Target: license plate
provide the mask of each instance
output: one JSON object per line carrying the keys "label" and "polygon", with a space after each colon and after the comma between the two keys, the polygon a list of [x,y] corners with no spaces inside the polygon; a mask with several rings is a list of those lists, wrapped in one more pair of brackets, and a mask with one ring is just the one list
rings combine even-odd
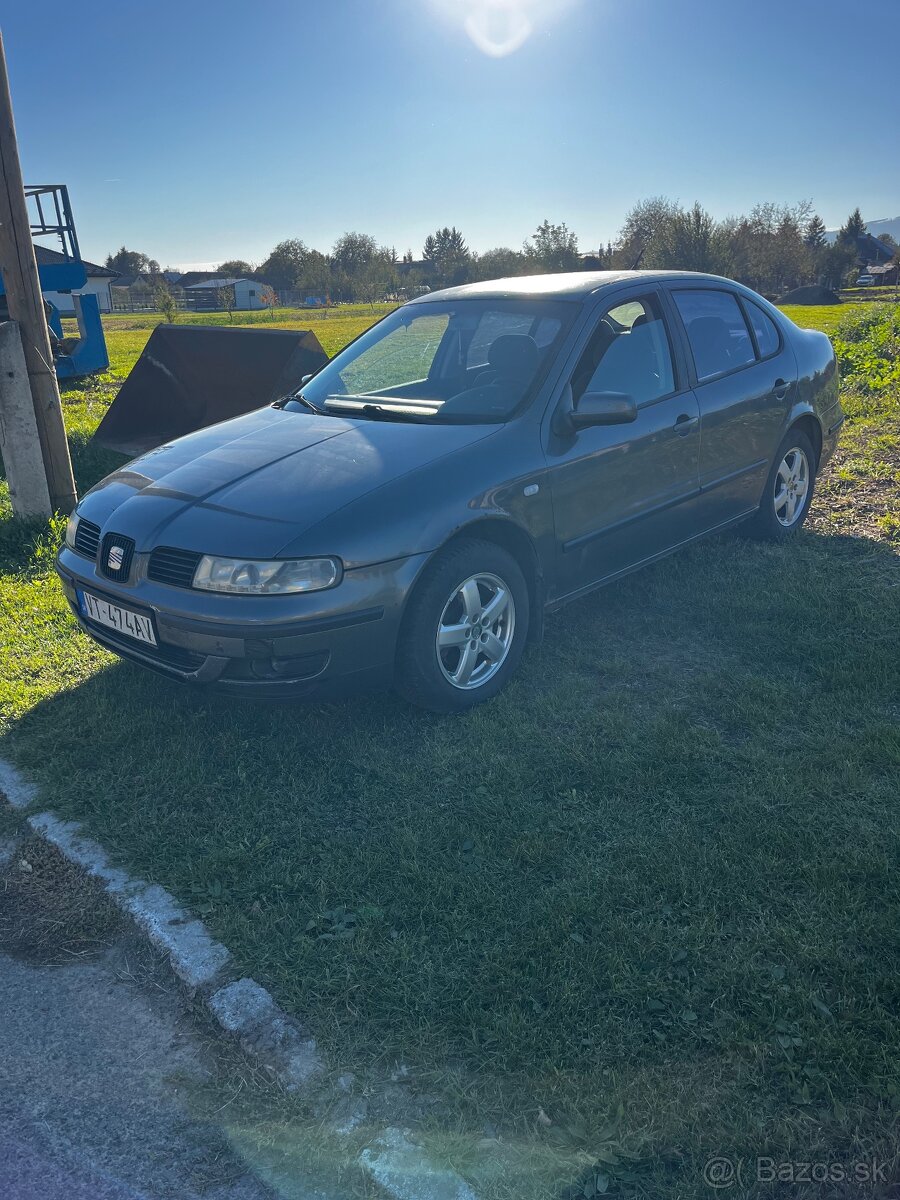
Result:
{"label": "license plate", "polygon": [[83,615],[98,624],[108,627],[137,641],[156,646],[157,642],[150,618],[146,616],[100,598],[83,591],[79,595]]}

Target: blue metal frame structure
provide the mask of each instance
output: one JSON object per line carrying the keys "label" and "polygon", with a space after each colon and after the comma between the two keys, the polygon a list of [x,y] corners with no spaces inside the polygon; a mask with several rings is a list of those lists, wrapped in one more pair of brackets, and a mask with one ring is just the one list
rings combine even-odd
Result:
{"label": "blue metal frame structure", "polygon": [[[26,185],[25,194],[33,239],[56,237],[59,241],[58,251],[62,256],[62,261],[39,264],[38,269],[42,292],[73,292],[85,285],[87,274],[80,252],[66,184],[58,184]],[[79,339],[70,352],[54,358],[58,378],[72,378],[107,369],[109,363],[97,297],[88,294],[72,296],[79,330]],[[64,337],[59,313],[52,304],[48,323],[58,339]],[[5,287],[0,277],[0,296],[5,295]]]}

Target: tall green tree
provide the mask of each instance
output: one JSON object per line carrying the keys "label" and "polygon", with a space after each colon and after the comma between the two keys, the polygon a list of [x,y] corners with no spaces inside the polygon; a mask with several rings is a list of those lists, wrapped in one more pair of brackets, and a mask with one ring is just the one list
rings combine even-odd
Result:
{"label": "tall green tree", "polygon": [[245,260],[236,259],[234,260],[227,260],[219,264],[217,268],[217,273],[223,277],[227,277],[240,278],[254,273],[254,268],[250,263]]}
{"label": "tall green tree", "polygon": [[340,236],[334,244],[331,255],[332,262],[338,271],[351,279],[380,254],[376,239],[372,236],[350,231]]}
{"label": "tall green tree", "polygon": [[302,294],[303,298],[313,297],[325,299],[330,296],[332,289],[332,274],[331,265],[325,255],[317,250],[309,250],[299,274],[292,282],[293,288]]}
{"label": "tall green tree", "polygon": [[654,196],[638,202],[627,214],[618,236],[615,252],[611,265],[621,269],[630,269],[641,256],[641,265],[649,265],[647,256],[652,253],[654,241],[682,210],[676,202],[664,196]]}
{"label": "tall green tree", "polygon": [[581,267],[577,237],[565,223],[553,224],[545,219],[537,228],[530,241],[525,243],[523,248],[531,269],[544,273],[571,271]]}
{"label": "tall green tree", "polygon": [[699,271],[714,271],[717,267],[714,257],[715,222],[711,216],[698,202],[688,210],[675,209],[661,222],[649,244],[642,265],[668,269],[677,269]]}
{"label": "tall green tree", "polygon": [[160,274],[160,266],[157,260],[151,258],[142,252],[129,250],[123,245],[113,254],[108,254],[104,264],[109,268],[125,276],[147,273],[155,275]]}
{"label": "tall green tree", "polygon": [[845,223],[841,228],[838,235],[838,241],[846,245],[852,246],[855,251],[857,244],[857,239],[866,233],[866,226],[858,206],[850,215]]}
{"label": "tall green tree", "polygon": [[804,242],[804,234],[812,219],[812,204],[806,200],[791,206],[774,203],[757,204],[748,214],[730,217],[718,222],[696,202],[689,210],[664,197],[652,197],[634,206],[627,216],[612,255],[612,266],[630,269],[643,249],[642,266],[658,269],[687,269],[710,272],[736,278],[765,293],[779,293],[786,288],[815,277],[814,257]]}
{"label": "tall green tree", "polygon": [[278,243],[259,267],[259,274],[278,289],[290,288],[302,270],[306,259],[310,252],[302,239],[290,238]]}
{"label": "tall green tree", "polygon": [[827,243],[826,230],[824,222],[820,216],[814,213],[807,223],[803,233],[804,244],[811,250],[815,252],[821,250]]}
{"label": "tall green tree", "polygon": [[451,286],[465,282],[469,277],[471,261],[471,256],[464,238],[460,231],[455,226],[439,229],[425,239],[423,250],[423,257],[430,265],[432,278],[438,287]]}
{"label": "tall green tree", "polygon": [[506,247],[497,247],[484,252],[475,259],[472,266],[472,276],[478,280],[488,280],[525,275],[531,269],[528,258],[523,252]]}
{"label": "tall green tree", "polygon": [[392,263],[386,254],[380,254],[371,259],[357,274],[354,280],[354,298],[374,306],[376,302],[383,300],[390,293],[396,291],[396,278]]}
{"label": "tall green tree", "polygon": [[426,260],[434,260],[443,256],[467,256],[469,252],[463,234],[455,227],[445,227],[426,237],[423,256]]}

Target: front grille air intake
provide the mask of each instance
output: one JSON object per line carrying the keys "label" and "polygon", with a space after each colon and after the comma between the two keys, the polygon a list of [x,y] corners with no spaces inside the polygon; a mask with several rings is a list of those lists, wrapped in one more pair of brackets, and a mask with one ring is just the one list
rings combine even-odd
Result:
{"label": "front grille air intake", "polygon": [[100,537],[100,527],[80,517],[76,530],[73,548],[75,552],[89,559],[96,560]]}
{"label": "front grille air intake", "polygon": [[151,552],[147,573],[149,579],[171,586],[185,588],[191,588],[196,569],[202,556],[200,553],[169,547],[158,547]]}

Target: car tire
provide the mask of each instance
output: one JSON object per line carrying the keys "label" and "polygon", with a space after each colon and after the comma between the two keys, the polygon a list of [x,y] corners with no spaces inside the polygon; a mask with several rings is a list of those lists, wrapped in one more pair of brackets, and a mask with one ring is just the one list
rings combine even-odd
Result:
{"label": "car tire", "polygon": [[755,540],[782,541],[794,536],[805,522],[814,493],[816,477],[817,455],[809,437],[799,429],[793,429],[785,436],[774,457],[759,509],[740,529]]}
{"label": "car tire", "polygon": [[462,540],[440,552],[425,569],[409,603],[398,641],[394,688],[411,703],[436,712],[456,714],[494,697],[506,684],[519,664],[527,639],[530,614],[528,588],[520,566],[510,552],[488,541]]}

